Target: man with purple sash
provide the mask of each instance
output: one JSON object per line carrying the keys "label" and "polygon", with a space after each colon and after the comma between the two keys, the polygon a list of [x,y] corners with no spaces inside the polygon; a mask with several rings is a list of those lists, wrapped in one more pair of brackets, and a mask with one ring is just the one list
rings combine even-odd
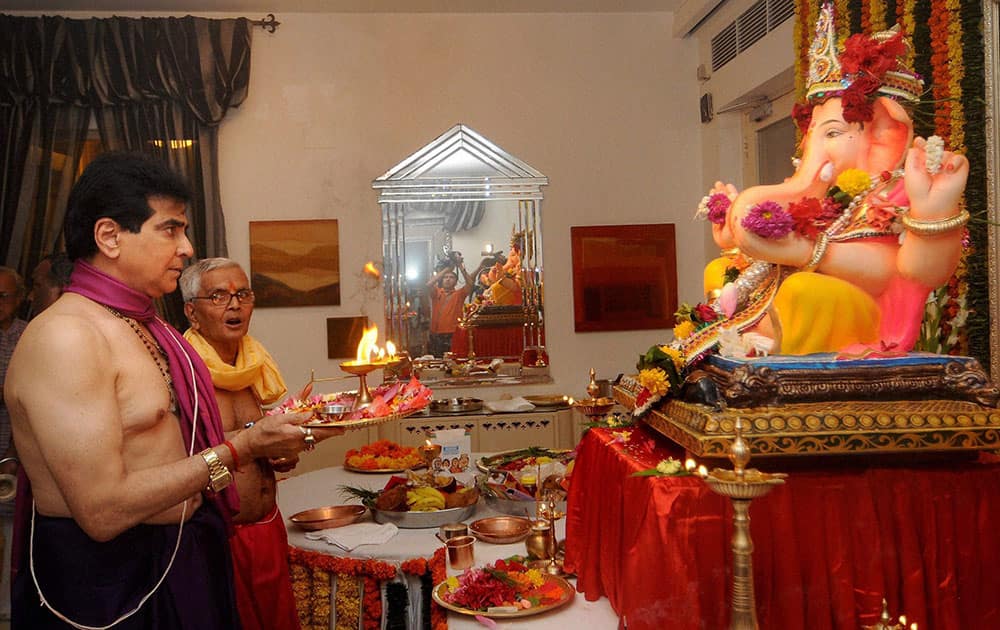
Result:
{"label": "man with purple sash", "polygon": [[80,177],[69,198],[64,232],[67,254],[76,266],[64,296],[30,323],[12,357],[4,391],[22,467],[30,482],[32,500],[22,501],[26,528],[14,553],[19,569],[14,583],[12,627],[36,630],[88,626],[145,629],[220,630],[241,627],[233,597],[228,539],[231,517],[240,510],[231,473],[241,460],[294,457],[321,437],[300,426],[309,414],[268,415],[249,428],[224,435],[211,379],[199,356],[177,331],[155,315],[152,300],[173,291],[192,248],[185,234],[188,190],[182,179],[159,162],[137,154],[113,153],[97,157]]}

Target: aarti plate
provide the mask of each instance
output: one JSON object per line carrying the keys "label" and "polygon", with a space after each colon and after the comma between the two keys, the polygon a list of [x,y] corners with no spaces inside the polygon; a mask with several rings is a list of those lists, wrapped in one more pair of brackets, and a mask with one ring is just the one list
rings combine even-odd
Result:
{"label": "aarti plate", "polygon": [[490,618],[515,618],[526,617],[548,612],[562,607],[570,603],[575,595],[575,590],[563,577],[543,574],[546,585],[555,584],[561,591],[559,599],[552,603],[514,611],[486,611],[474,610],[454,605],[444,600],[443,595],[447,590],[447,583],[443,582],[437,585],[432,592],[433,600],[441,606],[447,609],[461,614],[474,615]]}
{"label": "aarti plate", "polygon": [[388,422],[405,418],[419,412],[424,408],[419,408],[400,413],[394,413],[384,416],[369,418],[361,418],[350,420],[339,420],[333,421],[311,420],[300,426],[314,428],[342,428],[350,430],[364,428],[377,425]]}

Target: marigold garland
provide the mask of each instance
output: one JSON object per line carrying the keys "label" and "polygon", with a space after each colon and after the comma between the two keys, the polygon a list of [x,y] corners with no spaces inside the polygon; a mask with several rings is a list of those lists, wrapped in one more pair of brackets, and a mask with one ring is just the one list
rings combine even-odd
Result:
{"label": "marigold garland", "polygon": [[403,572],[410,575],[421,576],[427,572],[428,568],[428,563],[426,559],[422,558],[414,558],[403,562],[400,567]]}
{"label": "marigold garland", "polygon": [[363,581],[364,592],[362,602],[362,622],[364,630],[381,630],[383,610],[380,582],[374,578],[370,577],[365,577]]}
{"label": "marigold garland", "polygon": [[330,627],[332,582],[330,573],[318,567],[313,567],[311,571],[312,575],[312,589],[310,599],[309,598],[312,617],[312,630],[326,630]]}
{"label": "marigold garland", "polygon": [[886,22],[886,6],[884,2],[880,0],[875,0],[867,3],[869,6],[869,13],[870,27],[872,31],[877,31],[884,30],[889,26]]}
{"label": "marigold garland", "polygon": [[319,568],[340,575],[371,577],[383,581],[395,578],[398,571],[394,565],[379,560],[346,558],[289,547],[289,562],[293,565],[302,565],[312,568]]}
{"label": "marigold garland", "polygon": [[336,613],[334,630],[358,630],[361,616],[361,591],[358,578],[351,576],[338,576],[335,597],[335,607]]}
{"label": "marigold garland", "polygon": [[[431,560],[430,565],[432,584],[436,585],[447,579],[445,561],[445,550],[443,547],[436,550]],[[447,630],[448,627],[446,610],[435,602],[432,602],[431,609],[431,624],[433,630]]]}
{"label": "marigold garland", "polygon": [[302,628],[311,628],[312,624],[312,612],[310,608],[310,604],[312,588],[311,572],[307,567],[301,564],[290,564],[290,576],[294,600],[295,600],[299,623]]}

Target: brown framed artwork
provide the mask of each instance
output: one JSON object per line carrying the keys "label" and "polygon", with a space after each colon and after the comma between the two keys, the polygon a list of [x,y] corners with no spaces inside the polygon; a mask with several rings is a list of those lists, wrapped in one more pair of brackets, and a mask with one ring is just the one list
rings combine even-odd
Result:
{"label": "brown framed artwork", "polygon": [[269,221],[251,221],[249,225],[251,282],[256,296],[255,307],[275,307],[333,305],[340,305],[339,233],[337,220],[318,219],[314,220]]}
{"label": "brown framed artwork", "polygon": [[677,307],[677,288],[675,226],[671,224],[641,224],[633,225],[571,227],[575,331],[580,332],[634,330],[672,328]]}

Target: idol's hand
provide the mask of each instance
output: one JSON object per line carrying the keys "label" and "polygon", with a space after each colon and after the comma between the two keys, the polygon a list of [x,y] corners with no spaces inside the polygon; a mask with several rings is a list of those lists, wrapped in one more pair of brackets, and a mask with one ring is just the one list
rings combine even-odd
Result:
{"label": "idol's hand", "polygon": [[916,138],[908,152],[905,163],[904,176],[905,189],[910,202],[910,216],[918,220],[934,220],[947,218],[956,214],[959,202],[964,191],[969,169],[969,163],[965,156],[948,151],[944,151],[941,157],[940,170],[936,173],[929,172],[927,166],[928,152],[926,139]]}

